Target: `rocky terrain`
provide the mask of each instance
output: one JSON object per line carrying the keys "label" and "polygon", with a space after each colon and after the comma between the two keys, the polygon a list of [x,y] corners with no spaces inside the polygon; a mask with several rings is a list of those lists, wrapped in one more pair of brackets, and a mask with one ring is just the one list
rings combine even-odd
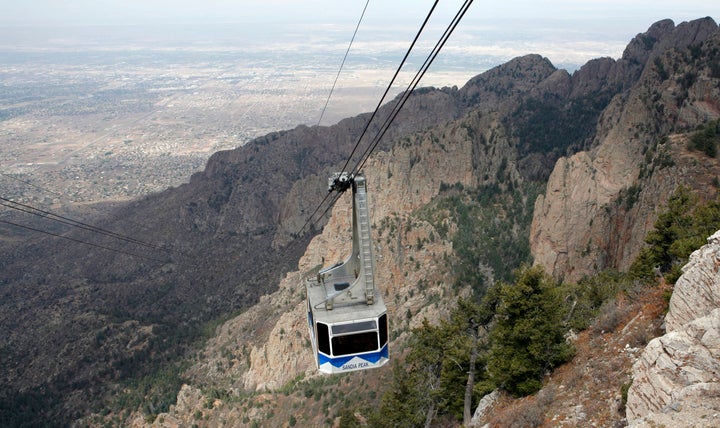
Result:
{"label": "rocky terrain", "polygon": [[[362,114],[331,127],[305,127],[269,134],[235,150],[216,153],[188,184],[124,205],[106,225],[160,244],[170,252],[154,261],[68,246],[64,241],[48,239],[6,244],[3,250],[0,361],[3,376],[0,411],[39,414],[34,422],[59,418],[100,425],[122,420],[138,425],[173,426],[332,425],[344,397],[357,396],[370,405],[377,402],[392,367],[342,378],[317,378],[312,369],[304,323],[302,281],[315,267],[342,258],[347,244],[348,202],[337,203],[321,233],[298,236],[309,214],[323,198],[326,175],[341,166],[368,117]],[[530,261],[530,252],[502,253],[507,243],[531,249],[533,260],[555,276],[572,280],[610,268],[625,270],[673,188],[685,183],[704,199],[715,197],[720,169],[717,159],[687,149],[687,138],[695,128],[719,117],[720,33],[716,23],[708,18],[678,25],[663,20],[632,40],[622,58],[594,60],[571,75],[538,55],[523,56],[473,78],[463,88],[423,89],[413,95],[364,171],[369,181],[378,276],[391,319],[391,350],[399,359],[413,326],[446,317],[457,296],[472,294],[478,284],[454,280],[468,267],[457,265],[452,233],[464,226],[451,201],[494,193],[486,250],[469,269],[480,272],[478,283],[487,284],[507,275],[513,264]],[[119,397],[126,379],[142,379],[181,359],[193,363],[181,370],[172,407],[160,412],[149,391],[138,406],[110,410],[113,394]],[[656,332],[657,306],[648,302],[648,316],[627,314],[628,331]],[[205,322],[223,317],[229,320],[216,327],[200,352],[192,348]],[[570,425],[592,417],[586,407],[567,417]],[[629,380],[623,375],[613,379],[612,391]],[[623,416],[615,412],[597,421],[621,421]],[[603,347],[603,334],[585,341]],[[94,402],[86,403],[87,391],[97,391]],[[44,403],[40,411],[27,402],[34,400]],[[89,408],[106,410],[87,418]],[[534,188],[546,188],[536,202]],[[587,356],[586,365],[602,365]],[[626,359],[617,366],[629,367],[632,360]],[[88,238],[80,231],[69,236]]]}
{"label": "rocky terrain", "polygon": [[668,291],[662,288],[644,290],[633,298],[622,300],[608,307],[590,328],[577,334],[573,339],[577,354],[570,362],[558,368],[546,378],[542,389],[536,394],[519,399],[497,392],[484,399],[486,407],[477,407],[473,420],[475,427],[535,426],[540,427],[577,427],[581,426],[616,427],[626,426],[624,394],[633,381],[633,368],[648,340],[660,334],[663,317],[667,304],[662,294]]}
{"label": "rocky terrain", "polygon": [[[671,96],[661,91],[678,91],[673,82],[689,70],[676,64],[680,76],[665,78],[667,89],[658,83],[653,70],[658,56],[680,61],[682,49],[694,44],[705,46],[710,57],[717,41],[717,26],[708,19],[676,27],[664,20],[633,40],[621,61],[604,59],[591,62],[572,76],[550,69],[531,93],[541,86],[547,94],[581,97],[584,90],[618,92],[601,116],[592,140],[576,139],[566,147],[589,148],[568,158],[560,158],[551,174],[546,194],[537,199],[531,243],[535,260],[557,275],[572,279],[610,267],[627,269],[628,258],[637,252],[657,210],[669,194],[668,190],[684,183],[691,186],[708,199],[716,195],[713,180],[720,172],[718,162],[687,150],[685,131],[720,116],[716,79],[708,65],[702,68],[696,81],[705,92],[667,107],[673,120],[655,115],[661,108],[645,99],[649,87],[658,88],[655,102]],[[280,291],[264,299],[264,304],[225,324],[192,370],[192,380],[179,397],[178,406],[152,422],[157,426],[191,423],[209,387],[245,391],[277,391],[299,378],[313,378],[312,363],[304,338],[303,303],[299,289],[303,276],[323,260],[336,260],[342,255],[343,233],[347,233],[348,206],[337,206],[323,233],[312,242],[299,264],[300,269],[282,281]],[[499,137],[502,127],[491,118],[510,103],[513,97],[499,98],[489,113],[481,108],[463,118],[428,132],[375,157],[367,169],[374,196],[376,226],[389,222],[412,223],[413,214],[438,196],[441,183],[460,183],[464,186],[486,185],[489,177],[496,179],[501,159],[493,159],[492,153],[518,153],[505,177],[516,182],[543,176],[542,160],[527,154],[510,139]],[[485,420],[493,426],[506,426],[523,420],[518,414],[534,415],[535,421],[550,426],[592,423],[603,426],[624,422],[621,392],[635,377],[628,399],[628,415],[633,423],[633,399],[643,380],[632,372],[644,344],[659,332],[664,307],[661,290],[651,290],[621,308],[617,327],[612,331],[601,331],[600,326],[583,333],[577,338],[578,356],[550,377],[546,386],[537,396],[518,402],[506,396],[493,409],[494,418]],[[448,312],[448,286],[442,280],[448,268],[441,257],[453,248],[449,242],[441,240],[416,250],[412,244],[437,232],[435,224],[413,224],[412,233],[390,236],[387,229],[376,227],[379,281],[383,284],[394,320],[409,312],[412,316],[392,327],[396,333],[395,346],[421,318],[437,319]],[[222,400],[200,411],[208,426],[269,421],[276,424],[292,416],[276,407],[249,414]],[[536,68],[540,58],[526,57],[479,76],[462,89],[472,97],[472,86],[501,74]],[[562,216],[573,215],[594,227],[595,222],[611,222],[618,236],[587,231]],[[541,231],[553,231],[552,223],[564,234],[563,247],[542,247]],[[562,264],[548,256],[574,254],[596,262],[585,266],[575,260]],[[486,156],[462,156],[474,152],[477,141],[494,141]],[[422,276],[431,277],[430,286],[417,293]],[[628,188],[638,181],[634,202],[628,201]],[[584,238],[610,242],[612,246],[588,245]],[[470,129],[485,129],[483,136],[468,136]],[[429,304],[434,293],[443,296],[439,304]],[[408,260],[418,261],[423,267],[418,277],[417,270]],[[272,394],[263,399],[271,401],[287,402]],[[598,81],[611,82],[611,88],[598,86]],[[520,167],[533,159],[535,168]],[[483,100],[492,99],[492,94],[484,93]],[[253,332],[250,337],[232,333]],[[648,126],[661,118],[659,126]],[[242,401],[244,407],[254,400]]]}
{"label": "rocky terrain", "polygon": [[651,341],[646,347],[633,367],[633,382],[628,392],[627,413],[630,425],[640,427],[663,426],[683,426],[706,427],[717,426],[720,422],[720,278],[718,274],[720,263],[720,230],[708,239],[708,243],[691,255],[690,261],[683,269],[683,275],[676,283],[665,322],[666,334]]}

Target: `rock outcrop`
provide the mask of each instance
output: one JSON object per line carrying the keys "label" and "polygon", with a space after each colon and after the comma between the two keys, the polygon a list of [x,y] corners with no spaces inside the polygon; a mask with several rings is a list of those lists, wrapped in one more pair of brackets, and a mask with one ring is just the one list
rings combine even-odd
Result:
{"label": "rock outcrop", "polygon": [[[393,341],[402,341],[424,319],[443,319],[456,296],[469,290],[451,286],[454,227],[447,208],[432,205],[441,191],[454,196],[464,189],[502,193],[515,200],[529,200],[517,191],[530,182],[538,186],[550,177],[546,194],[537,200],[531,241],[535,260],[556,275],[571,279],[608,267],[623,267],[637,250],[670,190],[682,183],[691,183],[709,198],[717,192],[718,160],[686,152],[685,143],[689,130],[720,116],[717,58],[720,41],[716,23],[708,18],[676,26],[663,20],[632,40],[621,60],[597,59],[570,75],[539,55],[525,55],[473,78],[464,88],[420,89],[411,98],[364,168],[370,189],[379,283],[386,294]],[[349,204],[338,203],[322,233],[312,239],[296,239],[311,212],[323,198],[325,176],[343,165],[369,115],[361,115],[328,127],[305,127],[269,134],[235,150],[217,153],[187,184],[124,206],[107,227],[174,248],[171,260],[157,264],[67,248],[62,241],[45,241],[9,253],[0,271],[2,324],[9,339],[0,344],[0,364],[8,368],[0,402],[21,403],[34,395],[23,395],[26,390],[49,391],[48,401],[58,408],[43,416],[55,419],[67,405],[68,390],[77,397],[103,383],[143,374],[144,362],[166,360],[161,343],[219,316],[245,311],[218,328],[216,337],[209,341],[200,360],[187,374],[190,386],[183,388],[173,411],[162,416],[181,425],[214,414],[220,422],[223,403],[209,394],[238,399],[245,391],[275,391],[313,371],[305,324],[302,280],[318,266],[330,264],[347,253]],[[256,417],[227,398],[227,422]],[[54,361],[59,349],[66,351],[60,373],[42,369],[42,361]],[[712,340],[713,321],[686,334]],[[75,338],[55,334],[70,329],[88,345],[82,349]],[[77,313],[95,317],[96,324],[75,322]],[[286,423],[267,413],[260,419],[267,425]],[[103,327],[104,319],[121,321],[124,329]],[[383,118],[394,106],[388,103],[379,114]],[[481,262],[476,269],[492,271]]]}
{"label": "rock outcrop", "polygon": [[720,306],[720,231],[708,239],[708,245],[702,247],[694,252],[683,269],[684,274],[676,282],[666,318],[666,328],[668,332],[679,330],[685,325],[694,320],[708,315]]}
{"label": "rock outcrop", "polygon": [[661,426],[686,427],[712,427],[720,425],[720,298],[720,230],[708,239],[708,244],[692,254],[681,278],[677,281],[666,319],[667,334],[651,341],[633,367],[633,382],[628,394],[627,415],[630,425],[638,427]]}
{"label": "rock outcrop", "polygon": [[599,60],[589,63],[576,73],[578,86],[589,88],[594,80],[586,77],[600,75],[628,90],[614,98],[601,117],[590,149],[559,160],[549,179],[545,195],[537,198],[530,240],[535,262],[557,277],[573,281],[604,269],[626,269],[642,247],[644,237],[654,221],[657,210],[678,185],[686,184],[708,197],[714,197],[716,190],[714,186],[704,187],[702,176],[717,174],[717,163],[710,159],[710,166],[703,158],[687,161],[684,136],[677,135],[720,117],[720,89],[717,84],[719,77],[710,64],[720,43],[720,30],[710,17],[674,26],[671,21],[661,21],[633,40],[619,61]]}
{"label": "rock outcrop", "polygon": [[[490,186],[500,192],[525,180],[519,166],[533,164],[534,175],[547,177],[550,168],[529,158],[538,148],[529,147],[522,153],[518,150],[511,123],[505,119],[521,106],[525,97],[532,96],[540,99],[569,96],[569,74],[555,69],[546,59],[534,54],[513,60],[470,81],[456,96],[465,103],[474,105],[474,109],[460,118],[401,139],[392,148],[374,153],[363,169],[368,183],[376,261],[376,281],[384,294],[391,324],[391,354],[424,319],[437,320],[447,318],[457,296],[467,296],[470,287],[452,287],[453,235],[458,228],[448,216],[447,208],[431,206],[440,193],[455,194],[458,188]],[[277,391],[299,379],[314,381],[317,375],[309,347],[304,298],[304,279],[320,266],[342,260],[350,251],[350,202],[346,194],[339,200],[322,232],[313,239],[298,262],[298,269],[282,278],[276,292],[260,298],[258,304],[220,326],[203,351],[203,356],[188,372],[189,383],[194,388],[225,391],[235,396],[248,392]],[[282,228],[298,222],[302,208],[289,196],[280,209]],[[166,420],[186,420],[187,407],[179,406],[183,395],[174,409],[162,417]],[[302,195],[304,182],[298,182],[289,194]],[[213,410],[202,410],[209,415]],[[494,273],[488,272],[489,281]],[[326,181],[316,176],[318,182]]]}
{"label": "rock outcrop", "polygon": [[[670,47],[674,24],[662,21],[632,42],[622,60],[601,59],[592,61],[571,76],[536,54],[518,58],[473,79],[463,88],[434,94],[444,99],[451,94],[464,109],[460,117],[401,138],[390,147],[375,153],[364,168],[370,190],[378,283],[384,292],[391,321],[392,350],[424,319],[443,319],[457,293],[465,293],[469,290],[453,290],[448,283],[453,267],[447,264],[455,249],[450,241],[455,225],[444,215],[449,232],[441,235],[430,217],[416,214],[431,205],[443,188],[496,188],[502,192],[528,181],[544,182],[559,156],[592,145],[591,149],[559,160],[550,179],[547,194],[536,203],[537,221],[532,238],[536,260],[552,265],[551,271],[567,277],[618,263],[639,247],[663,198],[657,195],[685,180],[697,180],[697,164],[716,174],[717,162],[687,155],[683,138],[673,136],[661,144],[654,142],[674,130],[676,118],[693,116],[679,113],[675,98],[661,105],[674,116],[667,124],[658,125],[657,107],[641,93],[656,85],[646,64],[664,42]],[[337,203],[323,232],[312,240],[298,263],[298,270],[285,276],[276,292],[261,298],[259,304],[221,326],[205,348],[203,357],[189,372],[189,383],[202,390],[217,389],[234,395],[249,391],[278,391],[300,379],[316,381],[307,337],[301,281],[316,268],[340,260],[348,251],[349,203]],[[276,245],[286,241],[289,232],[299,229],[318,196],[316,189],[307,185],[309,179],[323,183],[320,169],[303,181],[298,181],[278,206],[279,229],[274,238]],[[720,114],[709,100],[717,97],[717,89],[707,89],[714,78],[703,68],[703,94],[692,85],[681,99],[682,111],[706,112],[696,116],[697,123]],[[621,212],[614,203],[644,172],[649,177],[626,224],[615,222]],[[673,170],[659,161],[672,152],[678,160]],[[710,19],[690,25],[691,29],[718,27]],[[575,125],[571,138],[557,131],[565,125]],[[614,230],[622,230],[623,239],[612,240]],[[668,81],[664,96],[674,90]],[[710,31],[688,32],[706,35]],[[637,82],[647,82],[639,90]]]}
{"label": "rock outcrop", "polygon": [[[300,234],[312,210],[323,200],[328,173],[341,169],[369,118],[370,113],[343,120],[332,126],[303,126],[258,138],[236,149],[212,154],[204,171],[192,176],[189,183],[124,204],[106,218],[91,223],[158,246],[151,248],[127,242],[126,254],[80,245],[68,245],[65,239],[0,240],[0,283],[3,287],[0,302],[0,365],[4,374],[0,380],[0,414],[6,409],[21,408],[33,422],[37,418],[68,426],[71,419],[100,404],[101,396],[119,379],[143,375],[156,364],[182,354],[205,322],[245,310],[260,302],[260,297],[275,291],[284,275],[295,269],[313,234],[326,223],[323,218]],[[412,95],[378,147],[378,151],[389,150],[399,139],[461,117],[477,104],[458,89],[425,88]],[[70,238],[118,249],[116,238],[83,229],[67,232]],[[133,336],[147,338],[147,350],[125,345]],[[390,102],[381,108],[377,117],[380,123],[395,106]],[[21,403],[42,400],[29,411]],[[368,136],[375,134],[379,124],[371,125]],[[507,72],[506,83],[512,87],[513,79]],[[520,74],[514,80],[532,82]]]}

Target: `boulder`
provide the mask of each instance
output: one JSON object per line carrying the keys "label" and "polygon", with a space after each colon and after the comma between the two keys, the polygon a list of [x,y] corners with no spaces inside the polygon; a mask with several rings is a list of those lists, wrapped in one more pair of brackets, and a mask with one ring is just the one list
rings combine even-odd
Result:
{"label": "boulder", "polygon": [[670,305],[666,320],[666,328],[668,332],[674,331],[691,321],[706,315],[716,308],[720,307],[720,277],[718,273],[720,266],[720,230],[708,239],[708,244],[697,250],[690,256],[689,261],[683,268],[683,274],[677,281],[670,301]]}
{"label": "boulder", "polygon": [[703,427],[720,426],[720,305],[718,269],[720,265],[720,230],[708,239],[708,244],[693,253],[675,287],[666,321],[667,334],[651,341],[633,367],[633,383],[628,392],[627,417],[630,426],[637,427],[655,426],[692,427]]}

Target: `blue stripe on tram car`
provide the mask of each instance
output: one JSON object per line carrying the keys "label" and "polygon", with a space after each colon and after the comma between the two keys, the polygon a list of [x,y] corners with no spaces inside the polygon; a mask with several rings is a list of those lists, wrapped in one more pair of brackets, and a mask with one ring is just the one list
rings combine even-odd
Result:
{"label": "blue stripe on tram car", "polygon": [[389,357],[388,345],[386,343],[379,351],[347,356],[335,357],[330,357],[318,352],[318,363],[321,371],[329,373],[334,373],[346,371],[350,371],[378,367],[383,365],[388,361]]}

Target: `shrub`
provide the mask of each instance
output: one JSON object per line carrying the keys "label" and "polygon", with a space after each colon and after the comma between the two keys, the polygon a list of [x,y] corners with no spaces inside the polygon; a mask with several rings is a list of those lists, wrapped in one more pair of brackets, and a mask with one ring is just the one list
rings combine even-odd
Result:
{"label": "shrub", "polygon": [[605,332],[613,332],[625,317],[627,313],[627,309],[619,305],[616,300],[611,300],[602,305],[599,313],[592,326],[592,331],[598,334],[601,334]]}
{"label": "shrub", "polygon": [[493,420],[493,425],[511,428],[529,428],[540,427],[544,423],[545,415],[547,409],[542,403],[534,402],[528,402],[518,405],[514,411],[505,412],[499,417]]}
{"label": "shrub", "polygon": [[688,144],[688,149],[701,151],[711,158],[715,158],[717,155],[717,146],[720,141],[720,120],[716,120],[708,123],[706,126],[692,135]]}
{"label": "shrub", "polygon": [[624,414],[625,413],[628,396],[628,391],[632,384],[632,379],[630,382],[626,383],[621,386],[621,401],[619,409],[620,412]]}

